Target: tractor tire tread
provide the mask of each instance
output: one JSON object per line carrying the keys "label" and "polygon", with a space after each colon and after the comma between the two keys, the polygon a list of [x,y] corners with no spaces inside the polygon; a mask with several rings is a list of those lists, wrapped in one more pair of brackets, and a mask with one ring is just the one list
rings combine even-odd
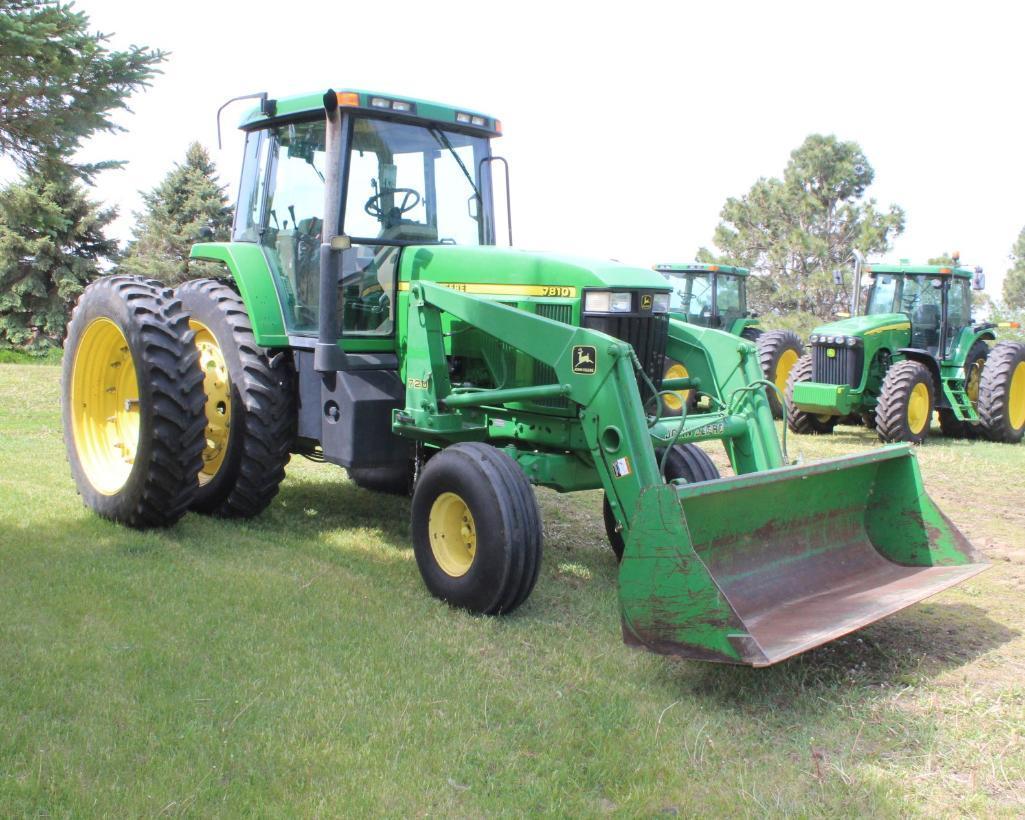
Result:
{"label": "tractor tire tread", "polygon": [[123,490],[99,500],[79,464],[70,418],[69,403],[75,356],[65,354],[62,375],[62,396],[65,444],[78,490],[84,502],[102,516],[133,528],[167,527],[173,525],[187,512],[195,491],[195,476],[201,465],[205,424],[202,376],[187,314],[172,290],[160,282],[142,277],[117,274],[100,278],[89,285],[79,298],[68,325],[67,342],[73,345],[90,320],[85,314],[103,309],[104,303],[121,302],[127,307],[131,327],[118,327],[130,343],[140,386],[140,400],[150,405],[141,411],[148,414],[147,440],[140,443],[139,453],[146,456],[132,471]]}
{"label": "tractor tire tread", "polygon": [[1005,341],[992,346],[982,377],[978,408],[983,433],[990,441],[1014,444],[1020,442],[1025,434],[1025,424],[1017,428],[1012,426],[1010,417],[1011,383],[1019,365],[1025,362],[1025,344],[1019,342]]}
{"label": "tractor tire tread", "polygon": [[789,430],[798,434],[810,434],[827,435],[832,433],[839,420],[839,416],[831,416],[828,421],[824,421],[818,415],[799,410],[793,401],[794,389],[797,383],[811,380],[812,372],[812,359],[810,354],[803,354],[794,365],[789,376],[785,393],[787,404],[786,422]]}
{"label": "tractor tire tread", "polygon": [[194,299],[204,299],[216,306],[231,334],[238,355],[240,379],[233,374],[232,385],[238,396],[243,410],[239,457],[236,465],[234,481],[229,480],[205,499],[200,491],[192,507],[200,512],[226,518],[251,518],[264,511],[276,495],[283,480],[296,432],[296,416],[291,359],[286,355],[270,353],[256,343],[251,322],[241,297],[228,284],[212,279],[197,279],[180,284],[175,292],[188,302]]}
{"label": "tractor tire tread", "polygon": [[[914,443],[921,443],[927,438],[931,421],[932,411],[935,407],[935,385],[931,374],[927,367],[918,361],[907,359],[890,366],[884,378],[876,410],[876,431],[881,441],[885,443],[902,441]],[[907,415],[907,407],[911,392],[917,383],[925,383],[929,389],[930,407],[929,418],[921,432],[915,435],[908,426]]]}

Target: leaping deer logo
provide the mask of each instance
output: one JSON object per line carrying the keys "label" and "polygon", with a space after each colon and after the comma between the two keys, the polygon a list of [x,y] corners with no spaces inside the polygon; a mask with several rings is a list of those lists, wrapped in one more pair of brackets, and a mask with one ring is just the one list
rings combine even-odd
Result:
{"label": "leaping deer logo", "polygon": [[577,373],[588,374],[594,374],[596,367],[596,352],[594,346],[575,346],[573,352],[573,371]]}

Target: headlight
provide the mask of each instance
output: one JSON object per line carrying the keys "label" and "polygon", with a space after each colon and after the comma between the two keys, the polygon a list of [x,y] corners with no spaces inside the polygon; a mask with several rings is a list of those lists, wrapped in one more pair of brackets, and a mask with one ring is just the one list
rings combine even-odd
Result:
{"label": "headlight", "polygon": [[669,308],[670,295],[666,292],[661,294],[656,294],[653,299],[652,308],[652,313],[664,313],[668,312]]}
{"label": "headlight", "polygon": [[857,337],[848,337],[846,340],[846,345],[852,348],[856,346],[859,341]]}
{"label": "headlight", "polygon": [[817,343],[819,340],[819,336],[816,334],[811,334],[809,337],[809,341],[812,345],[813,344]]}
{"label": "headlight", "polygon": [[590,291],[585,294],[584,307],[585,312],[610,313],[617,313],[630,312],[632,308],[632,294],[628,292]]}

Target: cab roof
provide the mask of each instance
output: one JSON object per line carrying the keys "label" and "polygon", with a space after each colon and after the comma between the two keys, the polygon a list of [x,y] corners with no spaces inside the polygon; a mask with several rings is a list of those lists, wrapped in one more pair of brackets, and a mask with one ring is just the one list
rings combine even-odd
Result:
{"label": "cab roof", "polygon": [[730,265],[700,263],[696,262],[686,262],[684,263],[659,263],[654,266],[654,270],[664,273],[713,272],[717,272],[741,276],[749,275],[749,269]]}
{"label": "cab roof", "polygon": [[242,118],[238,127],[248,130],[265,123],[294,116],[324,111],[325,95],[332,93],[337,94],[338,104],[341,108],[363,110],[381,115],[388,115],[407,119],[424,120],[490,136],[501,136],[501,122],[495,118],[470,109],[420,99],[358,89],[342,88],[290,96],[271,101],[273,114],[269,115],[259,107],[252,108]]}
{"label": "cab roof", "polygon": [[881,274],[912,275],[927,275],[936,276],[949,275],[972,280],[973,271],[967,268],[950,265],[871,264],[864,267],[864,273]]}

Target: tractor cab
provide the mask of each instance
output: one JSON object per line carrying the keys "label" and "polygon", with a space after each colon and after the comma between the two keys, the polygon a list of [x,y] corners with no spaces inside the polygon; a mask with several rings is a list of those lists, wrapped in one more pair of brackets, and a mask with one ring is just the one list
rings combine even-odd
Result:
{"label": "tractor cab", "polygon": [[739,335],[745,326],[756,323],[747,313],[746,280],[749,274],[748,269],[734,266],[697,263],[667,263],[655,265],[655,270],[663,274],[673,285],[669,312],[688,323],[720,330]]}
{"label": "tractor cab", "polygon": [[[352,337],[389,337],[394,333],[396,265],[401,247],[413,245],[493,245],[495,241],[490,170],[490,139],[500,134],[500,124],[493,118],[417,100],[350,91],[330,92],[322,99],[316,95],[278,100],[270,117],[264,107],[249,113],[241,124],[247,135],[233,240],[259,244],[274,274],[289,335],[316,334],[319,320],[320,245],[325,214],[325,190],[329,181],[338,188],[338,233],[348,237],[353,251],[345,254],[339,284],[337,319],[340,332]],[[337,112],[338,145],[328,148],[326,106]]]}
{"label": "tractor cab", "polygon": [[963,330],[971,325],[971,296],[972,272],[965,268],[946,266],[885,266],[879,265],[864,270],[871,276],[865,313],[870,316],[901,314],[910,322],[910,337],[906,346],[915,349],[925,351],[939,360],[949,359],[957,345]]}

